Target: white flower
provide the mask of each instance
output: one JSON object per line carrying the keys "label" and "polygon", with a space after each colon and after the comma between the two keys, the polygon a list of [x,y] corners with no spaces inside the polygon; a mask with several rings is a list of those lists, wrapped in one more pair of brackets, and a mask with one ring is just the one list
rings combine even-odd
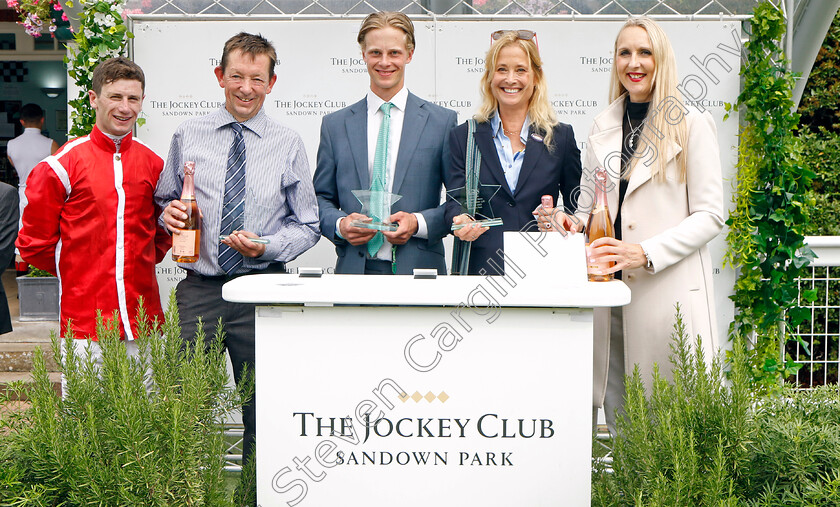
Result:
{"label": "white flower", "polygon": [[110,26],[115,26],[115,19],[110,13],[106,14],[98,12],[94,12],[94,23],[105,28],[112,27]]}

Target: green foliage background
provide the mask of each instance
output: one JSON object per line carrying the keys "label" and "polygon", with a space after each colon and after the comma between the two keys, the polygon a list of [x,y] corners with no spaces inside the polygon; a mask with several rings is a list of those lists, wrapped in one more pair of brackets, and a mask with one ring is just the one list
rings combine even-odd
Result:
{"label": "green foliage background", "polygon": [[840,11],[835,16],[815,61],[800,103],[801,125],[806,126],[812,131],[817,131],[819,127],[824,127],[830,131],[836,133],[840,132],[840,66]]}
{"label": "green foliage background", "polygon": [[[801,115],[799,136],[802,147],[802,164],[809,168],[815,175],[807,195],[814,205],[809,209],[810,222],[805,233],[812,236],[840,236],[840,11],[835,16],[819,52],[810,75],[798,110]],[[815,363],[806,364],[797,374],[795,380],[800,386],[809,387],[813,384],[838,382],[838,367],[836,362],[840,349],[837,334],[840,325],[840,280],[840,267],[819,267],[814,269],[814,280],[807,288],[817,289],[816,301],[827,308],[817,310],[813,319],[800,329],[813,343],[810,360]],[[787,350],[792,354],[802,354],[803,350],[797,350],[796,344],[790,343]]]}
{"label": "green foliage background", "polygon": [[811,222],[807,229],[807,235],[840,235],[840,11],[834,19],[817,57],[810,75],[799,107],[801,132],[800,136],[803,146],[803,161],[815,174],[810,196],[814,199],[814,207],[810,210]]}

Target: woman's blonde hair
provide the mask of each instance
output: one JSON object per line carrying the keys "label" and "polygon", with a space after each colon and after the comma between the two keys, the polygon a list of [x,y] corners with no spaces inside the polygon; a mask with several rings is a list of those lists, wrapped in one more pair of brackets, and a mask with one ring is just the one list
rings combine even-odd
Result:
{"label": "woman's blonde hair", "polygon": [[480,83],[480,90],[482,102],[474,118],[480,122],[486,122],[497,112],[498,102],[492,92],[491,85],[501,50],[509,45],[518,45],[525,53],[529,60],[534,77],[534,91],[529,103],[528,114],[536,132],[543,134],[543,142],[548,149],[552,151],[553,128],[558,122],[556,115],[548,100],[547,87],[542,69],[542,62],[536,45],[533,40],[520,40],[516,31],[507,31],[499,39],[494,41],[487,53],[485,61],[485,70]]}
{"label": "woman's blonde hair", "polygon": [[[683,104],[683,97],[677,88],[678,82],[676,63],[672,46],[666,34],[656,22],[646,17],[630,17],[616,36],[610,84],[609,98],[611,103],[627,91],[620,81],[617,69],[617,54],[619,37],[624,30],[630,27],[638,27],[645,30],[649,38],[655,66],[651,82],[650,104],[641,135],[649,149],[635,151],[634,160],[628,161],[626,173],[622,176],[627,179],[638,161],[645,160],[646,164],[651,165],[651,174],[654,179],[664,182],[669,148],[672,141],[683,149],[676,158],[680,181],[685,181],[685,142],[687,134],[686,123],[683,117],[689,111]],[[650,161],[645,154],[652,150],[654,160]],[[675,118],[672,113],[675,106],[681,114]]]}

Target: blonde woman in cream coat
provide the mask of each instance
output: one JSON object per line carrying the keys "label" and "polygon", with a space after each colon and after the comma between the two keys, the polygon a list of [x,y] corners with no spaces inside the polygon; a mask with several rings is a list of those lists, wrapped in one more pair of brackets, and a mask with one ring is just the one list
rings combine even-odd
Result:
{"label": "blonde woman in cream coat", "polygon": [[[632,303],[620,309],[595,309],[593,408],[604,406],[610,431],[615,434],[615,412],[623,407],[624,373],[631,374],[638,363],[645,385],[650,386],[654,363],[668,379],[672,370],[669,359],[676,304],[680,305],[687,331],[693,340],[699,334],[708,361],[718,348],[712,279],[713,268],[707,244],[720,233],[724,222],[722,179],[716,128],[710,113],[687,107],[676,88],[677,76],[672,47],[661,27],[648,18],[631,18],[617,35],[610,90],[611,105],[596,117],[590,134],[583,171],[579,218],[584,219],[592,203],[582,202],[592,195],[594,169],[606,167],[609,178],[607,198],[614,222],[620,220],[620,239],[602,238],[591,242],[591,261],[614,261],[615,266],[602,272],[621,272],[620,276],[632,291]],[[635,151],[625,147],[622,164],[622,143],[635,144]],[[621,179],[625,180],[624,198],[620,200]]]}

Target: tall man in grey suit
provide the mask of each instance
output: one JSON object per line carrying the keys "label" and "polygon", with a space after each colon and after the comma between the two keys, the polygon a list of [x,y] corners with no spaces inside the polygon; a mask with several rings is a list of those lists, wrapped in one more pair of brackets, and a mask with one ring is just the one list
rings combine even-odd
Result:
{"label": "tall man in grey suit", "polygon": [[[335,272],[355,274],[411,274],[414,268],[432,268],[445,275],[444,249],[441,240],[450,230],[444,218],[444,207],[440,204],[444,178],[449,166],[448,133],[456,124],[457,113],[418,98],[405,88],[405,67],[412,59],[415,42],[413,24],[405,14],[392,12],[378,12],[368,16],[363,22],[357,37],[370,78],[370,91],[362,101],[323,117],[314,183],[320,211],[321,233],[335,244],[338,258]],[[371,189],[377,151],[384,162],[384,190],[403,196],[392,207],[389,220],[398,225],[397,231],[379,232],[350,225],[355,220],[366,220],[361,204],[352,191]],[[383,122],[387,122],[386,135],[381,136]]]}

